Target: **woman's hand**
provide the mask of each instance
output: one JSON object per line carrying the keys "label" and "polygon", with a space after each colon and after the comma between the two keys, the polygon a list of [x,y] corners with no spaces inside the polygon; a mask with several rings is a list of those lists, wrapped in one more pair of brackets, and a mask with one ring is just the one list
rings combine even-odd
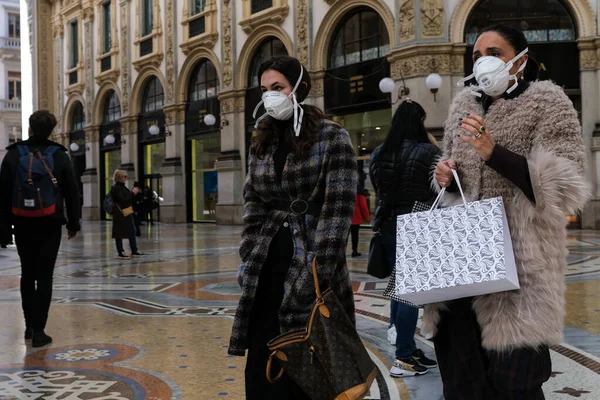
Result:
{"label": "woman's hand", "polygon": [[454,178],[452,171],[454,169],[456,169],[456,164],[454,160],[450,159],[448,160],[442,161],[437,164],[435,171],[435,178],[439,185],[443,187],[448,187],[452,182]]}
{"label": "woman's hand", "polygon": [[474,114],[466,113],[464,117],[459,119],[458,124],[466,133],[459,136],[462,141],[470,144],[484,161],[487,161],[491,158],[495,145],[482,117]]}

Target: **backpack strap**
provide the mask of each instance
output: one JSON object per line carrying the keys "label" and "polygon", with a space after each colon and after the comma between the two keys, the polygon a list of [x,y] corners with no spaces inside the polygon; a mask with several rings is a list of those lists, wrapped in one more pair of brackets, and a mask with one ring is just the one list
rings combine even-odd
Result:
{"label": "backpack strap", "polygon": [[27,181],[29,185],[33,185],[32,173],[33,169],[34,157],[34,153],[31,153],[30,151],[29,156],[28,177],[28,179]]}
{"label": "backpack strap", "polygon": [[[48,166],[45,159],[42,154],[42,153],[38,151],[37,155],[50,177],[55,188],[59,185],[57,185],[57,180],[54,176],[51,170]],[[30,161],[30,166],[32,165],[32,161]],[[29,153],[32,155],[33,157],[33,153]],[[31,174],[31,170],[30,168],[30,172]]]}

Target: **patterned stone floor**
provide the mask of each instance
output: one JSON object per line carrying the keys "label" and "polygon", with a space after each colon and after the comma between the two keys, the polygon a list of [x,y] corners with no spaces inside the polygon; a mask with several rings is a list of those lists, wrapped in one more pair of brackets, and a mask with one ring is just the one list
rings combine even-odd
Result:
{"label": "patterned stone floor", "polygon": [[[63,242],[55,275],[54,299],[47,332],[54,337],[54,344],[42,349],[33,349],[22,338],[24,327],[20,305],[19,282],[20,268],[15,248],[0,251],[0,399],[104,399],[108,400],[135,399],[244,399],[243,381],[244,359],[226,355],[232,319],[239,293],[234,277],[239,262],[237,251],[240,229],[236,227],[205,225],[173,225],[159,224],[144,231],[139,247],[148,254],[144,258],[124,261],[116,259],[108,223],[87,223],[77,240]],[[565,343],[552,349],[553,377],[545,386],[546,398],[551,399],[599,399],[600,392],[600,232],[578,231],[570,233],[570,246]],[[366,276],[366,257],[348,260],[355,288],[359,331],[379,369],[379,373],[368,399],[408,399],[433,400],[442,399],[439,372],[435,371],[421,378],[390,379],[388,371],[395,349],[385,340],[390,303],[380,295],[386,283]],[[430,356],[434,354],[431,343],[417,334],[418,345]],[[362,230],[361,251],[366,254],[370,233]]]}

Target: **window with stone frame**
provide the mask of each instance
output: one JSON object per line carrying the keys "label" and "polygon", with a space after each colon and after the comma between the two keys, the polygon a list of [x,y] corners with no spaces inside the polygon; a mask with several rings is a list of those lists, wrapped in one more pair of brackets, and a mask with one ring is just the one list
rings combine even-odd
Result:
{"label": "window with stone frame", "polygon": [[118,121],[121,117],[121,107],[119,98],[116,92],[112,91],[106,101],[104,107],[103,119],[103,123],[108,123]]}
{"label": "window with stone frame", "polygon": [[216,69],[211,61],[205,59],[196,67],[190,83],[189,100],[191,102],[208,99],[218,95],[219,83]]}
{"label": "window with stone frame", "polygon": [[146,36],[152,33],[154,27],[153,4],[153,0],[142,0],[142,37]]}
{"label": "window with stone frame", "polygon": [[77,102],[74,106],[71,119],[71,132],[79,131],[83,130],[85,123],[85,116],[83,106],[81,102]]}
{"label": "window with stone frame", "polygon": [[267,9],[273,7],[273,0],[250,0],[251,2],[251,13],[253,14]]}
{"label": "window with stone frame", "polygon": [[21,76],[20,72],[8,72],[8,100],[21,100]]}
{"label": "window with stone frame", "polygon": [[102,32],[103,50],[103,54],[110,53],[112,46],[112,22],[111,18],[112,8],[111,0],[109,0],[102,3]]}
{"label": "window with stone frame", "polygon": [[76,68],[79,62],[79,42],[78,25],[78,21],[74,20],[69,24],[70,46],[69,50],[70,58],[70,68]]}
{"label": "window with stone frame", "polygon": [[191,0],[191,15],[196,15],[201,13],[205,11],[206,5],[206,0]]}
{"label": "window with stone frame", "polygon": [[20,38],[20,16],[19,14],[9,13],[8,16],[8,36],[11,38]]}
{"label": "window with stone frame", "polygon": [[163,108],[164,102],[164,91],[161,83],[157,77],[153,77],[147,84],[144,90],[142,101],[142,112],[147,113],[160,110]]}

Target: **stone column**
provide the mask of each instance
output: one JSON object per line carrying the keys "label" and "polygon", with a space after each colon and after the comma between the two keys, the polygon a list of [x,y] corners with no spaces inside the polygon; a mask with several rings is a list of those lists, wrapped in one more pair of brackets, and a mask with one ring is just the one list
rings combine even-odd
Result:
{"label": "stone column", "polygon": [[82,178],[84,197],[84,203],[82,209],[82,220],[100,220],[100,209],[99,205],[100,197],[98,179],[99,153],[99,126],[93,125],[85,126],[86,148],[86,169],[83,174]]}
{"label": "stone column", "polygon": [[323,69],[318,71],[311,71],[310,75],[311,75],[312,86],[308,98],[305,102],[308,104],[315,106],[323,110],[325,109],[324,98],[324,82],[325,72]]}
{"label": "stone column", "polygon": [[129,174],[138,177],[134,180],[141,180],[137,175],[136,166],[138,161],[137,148],[137,136],[138,120],[137,116],[128,116],[120,119],[121,129],[121,169],[126,170]]}
{"label": "stone column", "polygon": [[220,93],[219,97],[221,108],[221,155],[214,164],[218,172],[218,203],[216,207],[217,224],[241,224],[243,215],[243,193],[245,157],[245,131],[244,108],[244,90]]}
{"label": "stone column", "polygon": [[163,189],[162,196],[164,200],[161,205],[161,221],[169,223],[182,223],[186,222],[186,197],[182,158],[185,153],[185,104],[166,105],[164,108],[168,129],[166,136],[166,157],[160,169]]}

